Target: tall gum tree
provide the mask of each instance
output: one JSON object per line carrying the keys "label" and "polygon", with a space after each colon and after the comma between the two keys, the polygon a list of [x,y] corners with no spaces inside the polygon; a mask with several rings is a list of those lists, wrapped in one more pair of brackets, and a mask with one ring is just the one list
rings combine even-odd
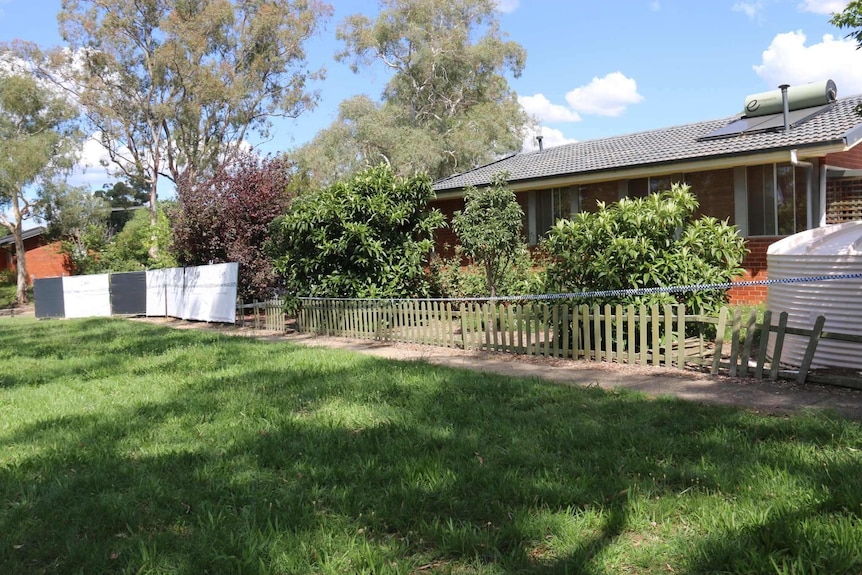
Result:
{"label": "tall gum tree", "polygon": [[[402,176],[425,170],[436,179],[485,163],[500,155],[519,150],[528,120],[506,78],[507,73],[517,78],[525,66],[526,52],[518,43],[508,40],[501,30],[494,0],[381,0],[379,13],[374,20],[360,14],[350,16],[338,26],[337,36],[345,45],[336,58],[349,63],[354,73],[381,66],[391,74],[379,103],[358,95],[342,103],[338,119],[293,157],[320,183],[330,183],[345,173],[386,161]],[[340,141],[336,151],[332,145]]]}
{"label": "tall gum tree", "polygon": [[251,133],[266,139],[275,117],[295,118],[315,105],[318,95],[307,87],[310,81],[323,77],[323,70],[310,70],[303,45],[331,13],[331,6],[316,0],[63,0],[58,18],[66,48],[53,51],[50,66],[58,83],[74,92],[112,162],[123,176],[147,182],[152,224],[156,223],[159,176],[175,182],[182,176],[210,172],[219,161],[245,146]]}
{"label": "tall gum tree", "polygon": [[29,75],[0,72],[0,224],[14,238],[17,274],[17,300],[19,304],[26,303],[28,278],[26,267],[26,254],[23,237],[23,222],[34,214],[35,204],[27,192],[33,192],[62,170],[70,167],[74,160],[73,152],[81,142],[74,121],[79,114],[66,98],[40,83]]}

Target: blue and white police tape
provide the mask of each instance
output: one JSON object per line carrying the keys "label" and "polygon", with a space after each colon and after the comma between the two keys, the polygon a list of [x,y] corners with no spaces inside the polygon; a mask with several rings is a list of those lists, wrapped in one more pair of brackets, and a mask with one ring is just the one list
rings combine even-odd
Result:
{"label": "blue and white police tape", "polygon": [[667,293],[671,294],[698,291],[712,291],[743,287],[765,286],[781,284],[810,283],[829,281],[862,279],[862,273],[851,273],[849,274],[840,274],[759,280],[751,280],[706,284],[696,284],[680,286],[670,286],[613,290],[588,291],[550,294],[507,296],[455,298],[338,298],[312,297],[299,297],[302,301],[385,302],[413,301],[417,300],[431,302],[482,302],[543,301],[567,299],[582,299],[635,296]]}

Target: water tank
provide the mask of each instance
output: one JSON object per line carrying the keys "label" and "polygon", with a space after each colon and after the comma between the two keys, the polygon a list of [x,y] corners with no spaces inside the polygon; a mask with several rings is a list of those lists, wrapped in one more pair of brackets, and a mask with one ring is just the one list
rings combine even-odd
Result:
{"label": "water tank", "polygon": [[[790,236],[771,245],[767,252],[768,276],[770,280],[855,274],[862,274],[862,220],[816,228]],[[770,284],[768,288],[767,308],[773,312],[773,324],[777,324],[779,313],[784,311],[788,312],[788,326],[811,330],[819,314],[825,317],[824,331],[862,335],[862,278],[834,280],[814,280],[809,282]],[[812,363],[812,367],[848,368],[862,370],[862,344],[821,339]],[[808,342],[808,337],[787,335],[780,359],[782,364],[800,367]],[[767,348],[769,356],[773,354],[775,338],[773,333]]]}

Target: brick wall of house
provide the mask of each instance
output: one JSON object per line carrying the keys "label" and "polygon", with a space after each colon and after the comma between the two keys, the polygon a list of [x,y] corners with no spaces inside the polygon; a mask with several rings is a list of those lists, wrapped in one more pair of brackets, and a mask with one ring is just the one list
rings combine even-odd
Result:
{"label": "brick wall of house", "polygon": [[[756,281],[768,279],[767,266],[767,250],[769,246],[782,238],[778,237],[751,237],[746,241],[749,252],[741,265],[746,271],[734,281]],[[757,304],[765,302],[767,297],[767,286],[746,286],[744,287],[735,287],[730,290],[729,295],[731,304]]]}
{"label": "brick wall of house", "polygon": [[[782,237],[752,237],[747,239],[747,245],[749,252],[743,262],[744,273],[733,281],[740,281],[763,280],[767,279],[767,248]],[[458,239],[451,227],[451,216],[455,211],[463,209],[464,203],[462,199],[452,199],[433,202],[433,206],[441,210],[446,217],[449,227],[439,230],[436,235],[435,249],[438,254],[450,258],[454,253],[454,246],[458,244]],[[767,297],[767,290],[766,286],[733,287],[729,293],[730,303],[735,304],[757,304],[765,302]],[[518,199],[526,215],[527,209],[527,194],[519,194]],[[724,199],[730,201],[725,194]]]}
{"label": "brick wall of house", "polygon": [[447,227],[438,230],[435,235],[435,253],[443,257],[452,257],[454,254],[454,247],[459,244],[457,236],[452,228],[452,216],[455,211],[463,210],[464,206],[464,199],[448,199],[433,202],[432,207],[439,209],[444,215],[446,219]]}
{"label": "brick wall of house", "polygon": [[[60,252],[60,242],[47,243],[40,237],[25,240],[27,271],[30,283],[36,279],[69,275],[69,268],[66,256]],[[10,257],[14,252],[14,246],[10,246],[11,252],[4,250],[0,255],[0,271],[5,270],[16,271],[15,257]]]}
{"label": "brick wall of house", "polygon": [[60,252],[60,242],[54,242],[49,244],[40,246],[27,252],[26,255],[27,272],[31,282],[36,279],[69,275],[68,264],[66,256]]}
{"label": "brick wall of house", "polygon": [[831,166],[841,167],[849,169],[862,169],[862,146],[857,146],[848,151],[829,154],[825,157],[825,164]]}

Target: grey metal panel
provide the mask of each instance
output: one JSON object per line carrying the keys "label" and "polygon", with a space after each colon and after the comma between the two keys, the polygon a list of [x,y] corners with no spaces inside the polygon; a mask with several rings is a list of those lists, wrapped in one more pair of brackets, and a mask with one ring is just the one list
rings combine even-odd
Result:
{"label": "grey metal panel", "polygon": [[147,295],[146,282],[146,272],[139,272],[116,273],[110,275],[110,288],[111,310],[112,315],[145,315]]}
{"label": "grey metal panel", "polygon": [[47,278],[34,280],[35,316],[38,318],[61,318],[65,317],[63,282],[62,277],[56,278]]}

